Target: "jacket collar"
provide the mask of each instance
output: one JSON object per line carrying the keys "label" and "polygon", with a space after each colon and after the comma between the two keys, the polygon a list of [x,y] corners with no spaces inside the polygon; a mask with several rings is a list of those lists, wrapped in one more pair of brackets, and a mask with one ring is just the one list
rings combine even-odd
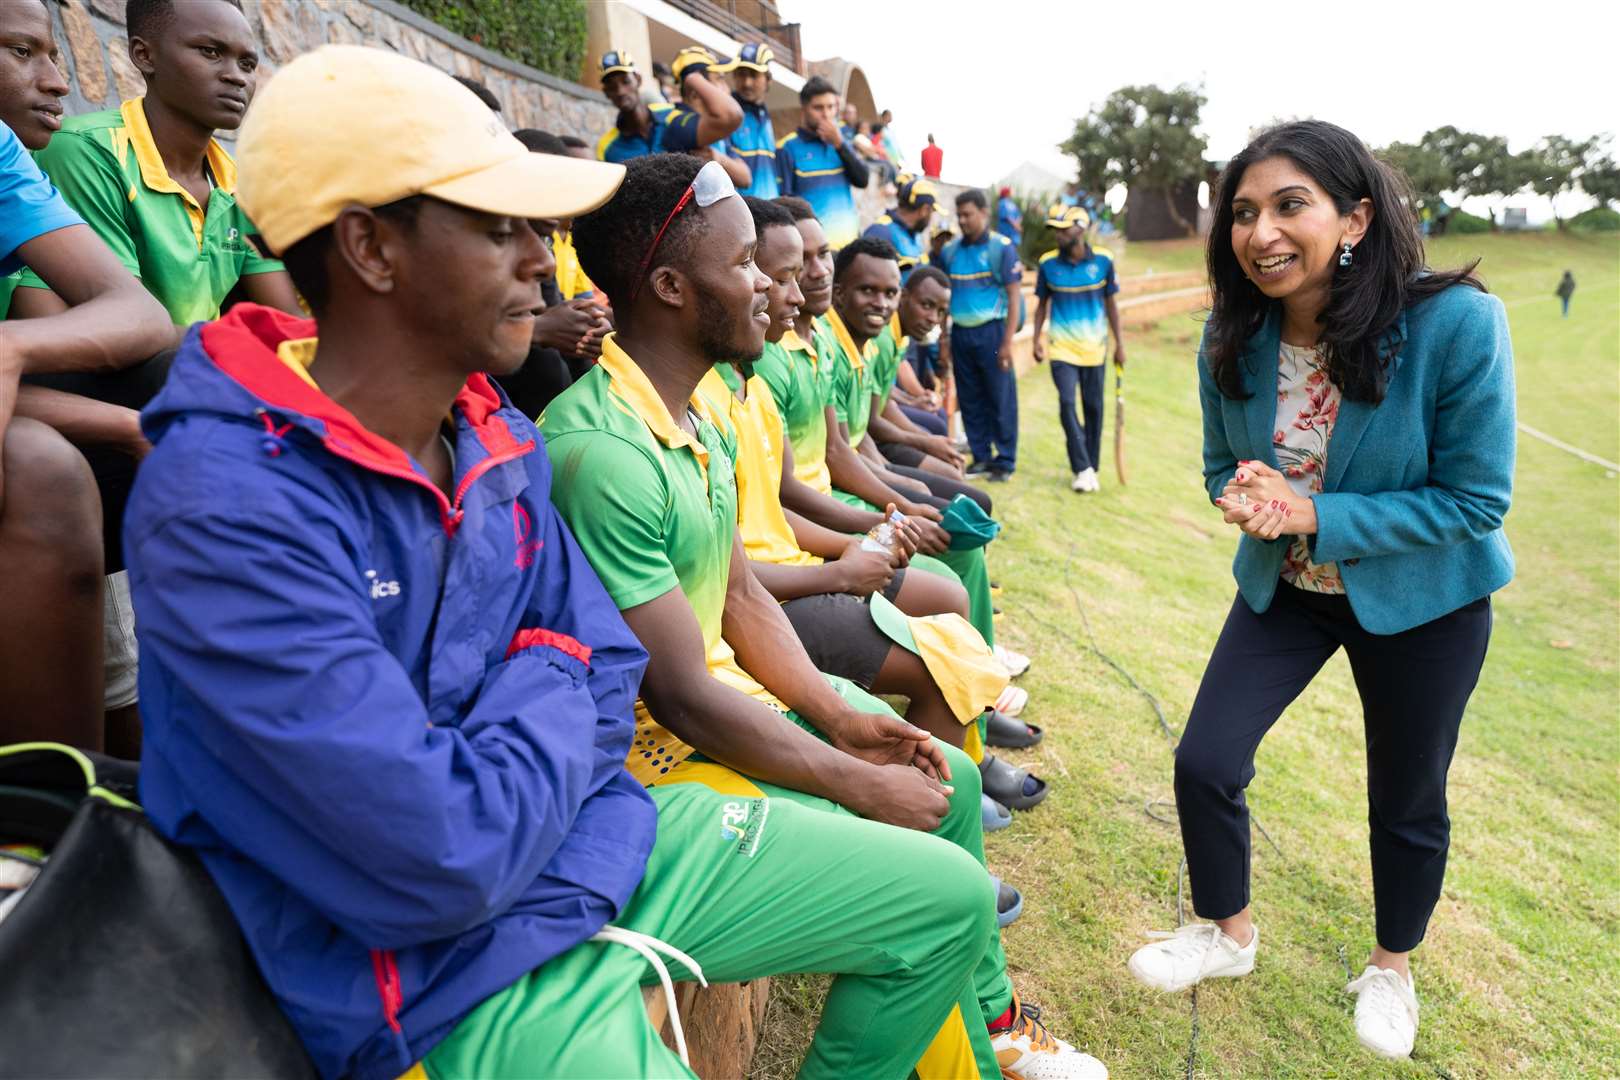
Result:
{"label": "jacket collar", "polygon": [[[349,411],[322,392],[306,374],[296,372],[277,355],[282,343],[316,337],[316,323],[255,304],[240,304],[225,317],[200,327],[201,348],[216,367],[264,403],[266,408],[315,433],[326,448],[355,463],[389,475],[420,474],[413,460],[403,449],[369,429]],[[503,400],[486,375],[477,372],[469,377],[454,401],[454,409],[464,417],[483,448],[492,456],[508,454],[534,444],[520,442],[496,413],[503,407]]]}

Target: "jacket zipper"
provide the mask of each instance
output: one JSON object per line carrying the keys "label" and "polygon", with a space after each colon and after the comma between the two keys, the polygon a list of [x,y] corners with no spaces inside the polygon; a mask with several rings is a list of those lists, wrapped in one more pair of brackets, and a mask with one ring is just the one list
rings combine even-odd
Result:
{"label": "jacket zipper", "polygon": [[323,444],[330,453],[370,471],[415,483],[431,493],[439,505],[442,525],[448,535],[453,537],[464,515],[461,503],[473,482],[494,467],[512,461],[533,451],[536,445],[533,441],[522,444],[514,449],[491,455],[469,470],[457,488],[453,502],[434,484],[413,471],[387,467],[365,460],[324,439]]}
{"label": "jacket zipper", "polygon": [[394,952],[390,950],[370,950],[373,972],[387,1025],[391,1032],[402,1070],[408,1070],[415,1063],[398,1017],[403,1005],[403,995]]}

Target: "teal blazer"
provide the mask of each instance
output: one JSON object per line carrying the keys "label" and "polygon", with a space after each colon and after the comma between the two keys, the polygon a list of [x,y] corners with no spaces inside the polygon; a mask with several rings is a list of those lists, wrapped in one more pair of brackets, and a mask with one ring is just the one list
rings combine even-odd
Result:
{"label": "teal blazer", "polygon": [[[1309,541],[1314,562],[1337,562],[1355,618],[1369,632],[1388,635],[1418,626],[1499,589],[1514,576],[1514,557],[1501,525],[1510,505],[1516,446],[1513,360],[1505,309],[1498,298],[1458,284],[1407,308],[1389,332],[1396,350],[1384,400],[1378,406],[1344,400],[1327,448],[1323,492],[1314,498],[1319,531]],[[1239,365],[1248,400],[1225,399],[1214,383],[1203,346],[1199,347],[1198,368],[1203,420],[1203,473],[1210,500],[1219,496],[1242,460],[1258,460],[1277,468],[1273,447],[1281,318],[1276,307],[1246,345]],[[1255,613],[1265,612],[1275,595],[1289,535],[1267,543],[1243,534],[1232,567],[1241,594]]]}

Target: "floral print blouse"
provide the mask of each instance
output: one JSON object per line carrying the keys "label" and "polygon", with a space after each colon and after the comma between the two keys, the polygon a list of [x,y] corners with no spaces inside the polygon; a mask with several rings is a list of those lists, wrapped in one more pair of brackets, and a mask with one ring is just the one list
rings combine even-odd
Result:
{"label": "floral print blouse", "polygon": [[[1273,440],[1275,458],[1290,487],[1303,498],[1322,492],[1327,450],[1341,401],[1340,390],[1329,379],[1321,352],[1317,347],[1300,347],[1282,343],[1280,347],[1276,419]],[[1346,591],[1336,563],[1318,564],[1311,561],[1306,537],[1294,536],[1285,555],[1281,573],[1282,580],[1296,587],[1313,592],[1342,594]]]}

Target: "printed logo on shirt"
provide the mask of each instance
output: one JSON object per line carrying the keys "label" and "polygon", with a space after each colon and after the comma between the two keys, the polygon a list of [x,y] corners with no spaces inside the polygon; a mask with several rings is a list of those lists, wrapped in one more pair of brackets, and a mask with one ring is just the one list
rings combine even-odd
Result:
{"label": "printed logo on shirt", "polygon": [[513,522],[516,551],[514,565],[519,569],[527,569],[534,565],[538,551],[543,547],[543,539],[529,539],[533,530],[532,517],[519,501],[513,501]]}
{"label": "printed logo on shirt", "polygon": [[370,597],[375,600],[401,596],[401,586],[397,580],[383,580],[379,578],[377,570],[366,570],[365,575],[368,582]]}
{"label": "printed logo on shirt", "polygon": [[743,801],[729,801],[722,807],[721,838],[728,842],[738,842],[738,854],[751,858],[756,852],[762,837],[768,815],[768,800],[764,798],[756,798]]}

